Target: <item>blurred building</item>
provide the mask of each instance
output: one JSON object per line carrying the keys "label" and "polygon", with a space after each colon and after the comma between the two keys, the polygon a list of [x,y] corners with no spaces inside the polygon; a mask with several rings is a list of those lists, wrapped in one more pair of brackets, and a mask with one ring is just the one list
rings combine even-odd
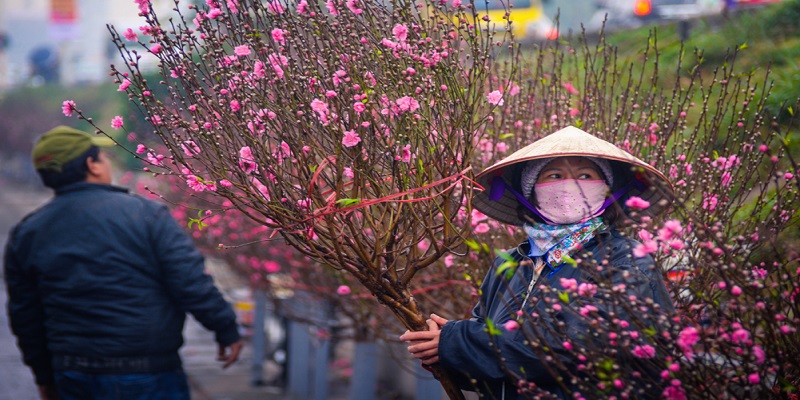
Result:
{"label": "blurred building", "polygon": [[[120,58],[110,38],[106,23],[123,29],[130,27],[137,29],[143,23],[134,0],[0,0],[0,90],[19,85],[33,85],[49,82],[58,82],[65,85],[102,82],[108,78],[109,64]],[[164,0],[152,0],[155,10],[169,9],[171,2]]]}

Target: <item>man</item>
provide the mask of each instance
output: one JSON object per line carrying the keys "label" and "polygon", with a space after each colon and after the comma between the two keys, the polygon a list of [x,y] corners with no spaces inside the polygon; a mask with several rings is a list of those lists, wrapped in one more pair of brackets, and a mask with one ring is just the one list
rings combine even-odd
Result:
{"label": "man", "polygon": [[101,148],[114,145],[112,140],[60,125],[44,134],[35,145],[32,154],[34,164],[45,185],[55,190],[55,198],[27,217],[12,230],[7,244],[4,263],[10,324],[27,365],[32,368],[42,399],[189,399],[189,392],[178,351],[183,342],[182,331],[186,312],[190,312],[206,328],[215,332],[224,369],[237,360],[242,346],[233,311],[204,272],[204,260],[187,235],[171,216],[166,206],[129,193],[124,189],[112,185],[112,166]]}

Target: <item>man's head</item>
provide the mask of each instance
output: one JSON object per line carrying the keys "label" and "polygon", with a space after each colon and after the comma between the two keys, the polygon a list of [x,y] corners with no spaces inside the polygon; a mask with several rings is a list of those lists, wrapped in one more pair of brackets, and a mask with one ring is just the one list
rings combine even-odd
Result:
{"label": "man's head", "polygon": [[32,157],[35,168],[40,175],[45,185],[55,189],[69,184],[86,181],[86,182],[111,184],[111,164],[104,154],[100,152],[99,147],[109,147],[115,145],[114,141],[107,137],[98,135],[91,135],[85,132],[65,126],[59,126],[47,132],[37,141],[32,152]]}

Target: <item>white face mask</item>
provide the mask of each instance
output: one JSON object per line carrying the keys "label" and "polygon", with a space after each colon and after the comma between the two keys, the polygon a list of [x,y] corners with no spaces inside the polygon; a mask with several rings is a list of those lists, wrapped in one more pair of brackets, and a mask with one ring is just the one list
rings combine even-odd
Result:
{"label": "white face mask", "polygon": [[560,225],[584,222],[602,213],[604,209],[603,205],[607,197],[608,187],[604,180],[583,180],[565,179],[535,185],[534,190],[538,204],[537,210],[548,220],[550,225]]}

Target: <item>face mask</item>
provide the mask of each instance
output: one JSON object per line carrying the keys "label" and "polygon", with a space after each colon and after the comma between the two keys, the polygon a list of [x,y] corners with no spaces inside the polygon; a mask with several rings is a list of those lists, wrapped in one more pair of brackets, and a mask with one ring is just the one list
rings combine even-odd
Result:
{"label": "face mask", "polygon": [[537,210],[548,220],[550,225],[560,225],[584,222],[602,213],[605,207],[603,207],[608,193],[608,187],[604,180],[582,180],[567,179],[535,185],[534,190],[538,204]]}

